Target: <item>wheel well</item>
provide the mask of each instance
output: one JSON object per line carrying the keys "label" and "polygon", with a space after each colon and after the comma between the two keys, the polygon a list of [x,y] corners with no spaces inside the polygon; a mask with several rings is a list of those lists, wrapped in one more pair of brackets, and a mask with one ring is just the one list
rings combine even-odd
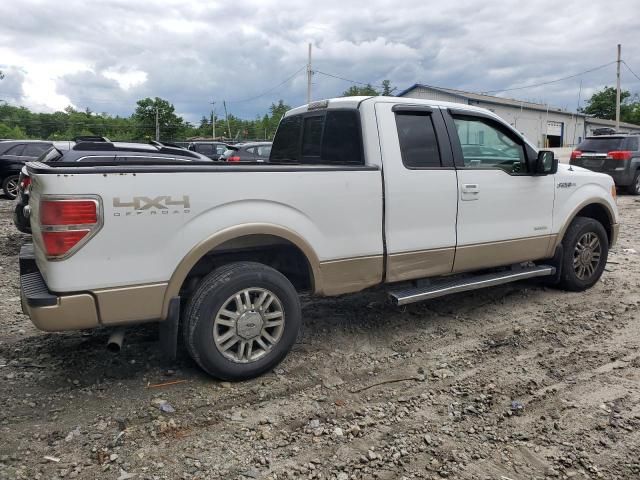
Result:
{"label": "wheel well", "polygon": [[187,275],[181,287],[180,296],[186,299],[197,286],[201,278],[205,276],[217,268],[227,264],[242,261],[252,261],[268,265],[286,276],[298,291],[313,290],[314,282],[312,270],[308,260],[303,252],[293,243],[276,235],[258,234],[252,234],[229,240],[217,246],[205,254],[191,269]]}
{"label": "wheel well", "polygon": [[600,204],[594,203],[586,206],[579,211],[576,215],[576,217],[584,217],[591,218],[597,221],[602,224],[605,229],[608,237],[609,243],[611,243],[612,237],[612,221],[606,208]]}

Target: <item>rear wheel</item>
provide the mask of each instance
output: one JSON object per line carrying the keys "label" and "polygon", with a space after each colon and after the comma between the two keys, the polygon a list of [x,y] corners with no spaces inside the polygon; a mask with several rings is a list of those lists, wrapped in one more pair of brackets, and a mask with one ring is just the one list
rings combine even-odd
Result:
{"label": "rear wheel", "polygon": [[19,178],[18,175],[12,175],[5,178],[2,184],[2,188],[6,196],[11,199],[15,199],[18,193],[18,182]]}
{"label": "rear wheel", "polygon": [[640,195],[640,171],[637,171],[634,177],[632,182],[627,188],[627,192],[632,195]]}
{"label": "rear wheel", "polygon": [[294,287],[284,275],[270,267],[255,262],[240,262],[221,267],[210,274],[204,279],[191,298],[185,312],[183,331],[189,353],[206,372],[215,377],[228,380],[240,380],[255,377],[272,369],[284,358],[295,342],[301,323],[300,303]]}
{"label": "rear wheel", "polygon": [[591,218],[577,217],[569,227],[563,240],[563,248],[562,271],[559,286],[564,289],[572,291],[583,291],[594,285],[600,278],[607,262],[608,252],[608,236],[602,224]]}

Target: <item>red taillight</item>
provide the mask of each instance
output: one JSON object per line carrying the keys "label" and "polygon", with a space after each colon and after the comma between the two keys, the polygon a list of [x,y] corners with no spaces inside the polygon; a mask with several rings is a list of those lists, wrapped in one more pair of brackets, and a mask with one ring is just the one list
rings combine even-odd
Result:
{"label": "red taillight", "polygon": [[95,201],[91,200],[66,200],[62,201],[50,200],[43,200],[40,205],[40,221],[41,225],[51,226],[62,225],[88,225],[97,223],[97,206]]}
{"label": "red taillight", "polygon": [[22,192],[26,191],[27,189],[31,184],[31,178],[28,176],[23,176],[20,181],[20,183],[19,187]]}
{"label": "red taillight", "polygon": [[582,152],[577,150],[575,150],[571,152],[570,160],[573,160],[580,159],[582,155]]}
{"label": "red taillight", "polygon": [[630,160],[632,157],[633,152],[631,151],[611,151],[606,155],[610,158],[614,160]]}
{"label": "red taillight", "polygon": [[42,237],[46,253],[50,257],[58,257],[64,255],[91,232],[88,230],[72,230],[68,231],[46,231],[42,232]]}
{"label": "red taillight", "polygon": [[231,156],[226,160],[229,162],[240,162],[240,156]]}
{"label": "red taillight", "polygon": [[72,249],[77,248],[99,230],[101,226],[100,220],[100,205],[97,200],[89,199],[63,199],[43,198],[40,202],[38,215],[41,228],[42,242],[47,258],[57,258],[62,257],[70,253]]}

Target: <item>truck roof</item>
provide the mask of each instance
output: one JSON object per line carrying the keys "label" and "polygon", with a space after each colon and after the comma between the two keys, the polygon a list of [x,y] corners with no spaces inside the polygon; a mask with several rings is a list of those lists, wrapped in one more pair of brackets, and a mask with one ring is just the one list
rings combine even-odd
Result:
{"label": "truck roof", "polygon": [[478,111],[499,118],[496,114],[484,108],[459,103],[422,99],[402,97],[380,96],[354,96],[350,97],[341,97],[319,100],[291,109],[284,116],[294,115],[312,110],[335,109],[357,109],[363,102],[386,103],[434,106],[444,108],[454,108],[460,110]]}

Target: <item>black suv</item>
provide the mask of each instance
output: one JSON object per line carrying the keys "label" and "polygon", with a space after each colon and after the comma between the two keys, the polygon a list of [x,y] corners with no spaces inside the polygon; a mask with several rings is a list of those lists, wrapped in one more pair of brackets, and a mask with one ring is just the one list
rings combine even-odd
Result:
{"label": "black suv", "polygon": [[628,192],[634,195],[640,195],[640,139],[639,135],[619,134],[591,136],[584,139],[571,154],[570,164],[598,172],[609,174],[613,179],[616,186],[626,188]]}
{"label": "black suv", "polygon": [[[198,153],[170,144],[153,141],[149,144],[127,143],[100,141],[88,142],[84,141],[75,145],[71,150],[64,151],[54,147],[50,147],[36,159],[31,159],[41,162],[91,162],[95,164],[106,164],[127,162],[143,164],[183,161],[212,162],[209,158]],[[16,189],[18,197],[15,204],[13,219],[18,230],[25,233],[31,233],[29,215],[25,210],[29,200],[30,186],[30,180],[25,167],[20,172],[19,178],[16,182]]]}
{"label": "black suv", "polygon": [[20,172],[25,163],[29,161],[34,161],[47,150],[53,146],[61,150],[68,150],[73,144],[73,142],[64,141],[59,142],[32,140],[5,140],[0,142],[0,184],[4,193],[8,198],[12,199],[16,197],[18,190],[18,180]]}

